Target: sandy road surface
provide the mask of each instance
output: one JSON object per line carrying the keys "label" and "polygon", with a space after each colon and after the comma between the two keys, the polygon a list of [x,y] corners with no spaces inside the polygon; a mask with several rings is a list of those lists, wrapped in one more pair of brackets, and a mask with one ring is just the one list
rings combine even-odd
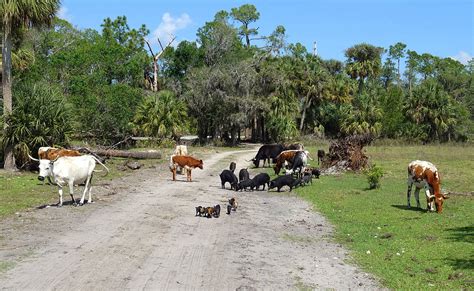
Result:
{"label": "sandy road surface", "polygon": [[[182,181],[172,182],[170,172],[162,167],[139,170],[135,175],[115,180],[109,185],[93,188],[93,197],[99,197],[98,202],[80,207],[66,205],[61,208],[53,207],[26,212],[5,221],[0,228],[0,260],[9,267],[8,271],[0,273],[0,289],[43,290],[158,290],[193,289],[228,290],[324,288],[345,289],[379,289],[378,283],[369,276],[346,262],[348,258],[344,249],[331,241],[331,227],[322,216],[310,209],[308,204],[295,196],[281,195],[264,191],[235,193],[234,191],[220,189],[219,173],[232,161],[237,161],[237,171],[248,163],[238,162],[250,159],[256,152],[249,150],[218,153],[204,160],[204,170],[193,170],[193,183],[184,182],[186,176],[177,176]],[[210,206],[218,203],[222,206],[221,218],[194,217],[194,207],[198,205]],[[226,200],[234,195],[239,202],[239,209],[230,215],[225,215]]]}

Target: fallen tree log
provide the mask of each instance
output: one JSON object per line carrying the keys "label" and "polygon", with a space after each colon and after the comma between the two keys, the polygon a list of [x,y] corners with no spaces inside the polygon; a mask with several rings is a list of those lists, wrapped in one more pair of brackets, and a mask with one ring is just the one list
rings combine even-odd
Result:
{"label": "fallen tree log", "polygon": [[162,157],[162,153],[158,151],[127,151],[123,150],[101,149],[92,149],[80,148],[79,151],[82,152],[87,153],[91,153],[100,156],[107,157],[119,157],[123,158],[144,159],[161,159]]}

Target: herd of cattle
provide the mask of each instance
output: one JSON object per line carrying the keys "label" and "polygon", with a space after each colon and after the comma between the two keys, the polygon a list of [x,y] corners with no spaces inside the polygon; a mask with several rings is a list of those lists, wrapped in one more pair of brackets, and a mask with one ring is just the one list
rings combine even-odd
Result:
{"label": "herd of cattle", "polygon": [[[308,167],[308,160],[312,160],[308,151],[304,150],[303,145],[299,144],[294,144],[286,147],[280,144],[267,144],[260,147],[255,157],[251,160],[257,169],[260,165],[260,161],[263,161],[263,165],[273,163],[273,169],[277,177],[272,181],[267,173],[260,173],[251,178],[246,167],[240,170],[238,179],[235,173],[236,165],[233,161],[228,168],[220,172],[221,187],[225,189],[225,184],[229,182],[231,190],[237,191],[248,190],[265,190],[266,185],[268,190],[276,188],[278,192],[285,186],[289,187],[291,192],[293,188],[311,183],[313,177],[320,178],[320,169]],[[94,172],[101,172],[95,169],[97,162],[109,173],[108,169],[100,158],[92,154],[82,154],[76,150],[61,149],[50,147],[41,147],[38,151],[38,160],[30,156],[32,160],[39,162],[39,174],[38,179],[42,181],[47,178],[59,187],[59,199],[58,206],[62,206],[63,202],[62,195],[64,186],[68,186],[73,205],[77,205],[73,195],[75,185],[86,184],[79,205],[84,205],[85,195],[89,194],[87,203],[92,203],[91,190],[91,181]],[[433,211],[442,212],[444,200],[450,198],[440,192],[440,176],[436,167],[431,162],[415,160],[408,164],[408,173],[407,206],[410,207],[410,198],[413,185],[415,186],[415,196],[418,208],[421,208],[419,197],[419,190],[424,188],[427,204],[427,211]],[[175,181],[177,171],[185,169],[188,181],[192,181],[191,171],[195,168],[203,169],[203,161],[188,155],[186,146],[178,145],[170,159],[169,167],[172,174],[173,181]],[[319,163],[325,154],[323,150],[318,150],[317,155]],[[196,213],[203,214],[205,207],[196,208]],[[231,208],[235,211],[236,207],[228,205],[228,215]],[[215,206],[211,212],[209,216],[215,215]],[[284,174],[280,175],[281,169],[285,170]],[[210,206],[205,211],[209,212]]]}

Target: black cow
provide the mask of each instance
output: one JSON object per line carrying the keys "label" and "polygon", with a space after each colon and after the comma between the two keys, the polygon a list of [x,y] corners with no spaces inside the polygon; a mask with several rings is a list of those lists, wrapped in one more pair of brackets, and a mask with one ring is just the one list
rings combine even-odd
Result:
{"label": "black cow", "polygon": [[239,172],[239,182],[243,181],[244,180],[248,180],[249,178],[249,173],[247,169],[245,168],[246,169],[241,169]]}
{"label": "black cow", "polygon": [[222,189],[225,189],[225,183],[228,182],[230,183],[231,187],[231,189],[236,189],[238,181],[237,177],[236,176],[232,171],[228,170],[223,170],[220,175]]}
{"label": "black cow", "polygon": [[274,161],[279,154],[284,150],[284,146],[280,144],[267,144],[262,146],[261,146],[257,154],[254,159],[252,159],[253,162],[256,168],[257,167],[258,169],[260,160],[263,160],[263,166],[265,166],[265,161],[268,160],[268,164],[270,165],[270,158]]}
{"label": "black cow", "polygon": [[270,176],[266,173],[259,173],[261,174],[257,174],[252,180],[253,180],[253,184],[252,189],[255,187],[256,190],[259,190],[259,188],[262,184],[263,186],[263,190],[265,190],[265,185],[270,183]]}
{"label": "black cow", "polygon": [[276,187],[278,192],[280,192],[280,189],[284,186],[289,186],[290,188],[290,193],[296,180],[295,178],[294,178],[290,175],[283,175],[285,176],[280,176],[273,180],[269,182],[269,190],[274,188]]}

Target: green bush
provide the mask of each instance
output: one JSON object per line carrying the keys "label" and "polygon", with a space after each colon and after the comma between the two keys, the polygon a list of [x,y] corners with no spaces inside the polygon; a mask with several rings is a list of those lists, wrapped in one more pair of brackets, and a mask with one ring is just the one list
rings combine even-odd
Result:
{"label": "green bush", "polygon": [[377,166],[374,164],[373,163],[365,172],[369,185],[369,189],[375,189],[380,187],[380,180],[383,176],[383,172],[382,168]]}

